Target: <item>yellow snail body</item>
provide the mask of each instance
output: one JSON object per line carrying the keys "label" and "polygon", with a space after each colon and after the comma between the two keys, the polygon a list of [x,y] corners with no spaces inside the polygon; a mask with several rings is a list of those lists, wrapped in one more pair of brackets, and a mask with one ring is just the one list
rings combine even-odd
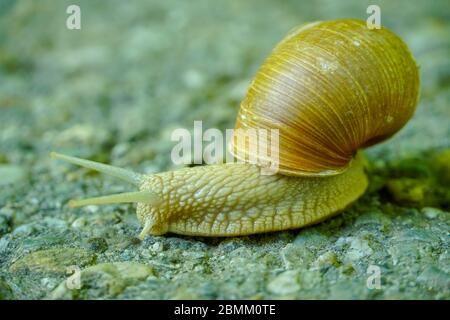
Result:
{"label": "yellow snail body", "polygon": [[[279,172],[274,175],[262,175],[258,165],[266,160],[251,152],[255,149],[247,144],[231,144],[232,153],[246,162],[253,155],[258,163],[234,163],[202,166],[148,175],[143,175],[107,165],[54,153],[54,157],[121,178],[136,185],[140,191],[69,202],[72,207],[93,204],[136,202],[138,219],[144,227],[139,237],[170,232],[189,235],[214,236],[236,236],[298,228],[319,222],[345,208],[365,192],[368,182],[364,169],[365,159],[358,149],[386,139],[402,128],[414,112],[419,92],[418,68],[409,50],[400,38],[385,28],[369,30],[364,21],[345,19],[311,23],[296,29],[280,42],[255,76],[242,103],[236,122],[236,128],[249,129],[279,129]],[[246,130],[235,130],[235,139],[239,137]]]}

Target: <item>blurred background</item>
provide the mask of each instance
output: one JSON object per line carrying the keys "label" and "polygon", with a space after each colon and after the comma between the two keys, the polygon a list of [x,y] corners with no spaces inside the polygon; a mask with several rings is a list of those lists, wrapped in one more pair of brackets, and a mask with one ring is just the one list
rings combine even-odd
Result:
{"label": "blurred background", "polygon": [[[132,241],[139,228],[132,206],[92,208],[87,211],[66,209],[65,204],[69,198],[128,191],[128,186],[49,159],[48,152],[53,150],[150,173],[171,169],[170,152],[175,143],[170,141],[172,130],[182,127],[192,130],[193,120],[203,120],[203,128],[232,128],[239,105],[254,74],[274,46],[295,26],[310,21],[351,17],[367,20],[366,8],[372,3],[381,7],[381,23],[399,35],[410,47],[420,66],[421,78],[421,99],[414,117],[401,132],[387,142],[368,150],[369,157],[384,176],[391,173],[384,169],[391,162],[412,157],[423,159],[450,147],[450,2],[446,0],[363,1],[325,0],[310,1],[226,0],[104,1],[0,0],[0,198],[0,264],[3,274],[0,278],[0,297],[31,298],[48,297],[64,277],[43,262],[45,277],[17,272],[38,258],[26,260],[27,255],[40,250],[55,250],[42,254],[58,266],[58,248],[75,247],[89,250],[75,257],[95,254],[99,262],[118,261],[156,261],[154,266],[161,276],[119,293],[88,292],[76,297],[213,298],[318,298],[405,298],[448,298],[448,239],[438,238],[448,231],[448,219],[430,223],[415,206],[397,207],[384,198],[380,182],[355,210],[316,229],[329,238],[301,238],[308,233],[290,232],[236,240],[196,240],[152,237],[139,246]],[[311,280],[315,287],[302,287],[296,291],[283,291],[287,279],[302,275],[289,274],[276,283],[282,268],[308,270],[310,263],[330,248],[340,262],[330,267],[333,273]],[[354,275],[365,275],[366,265],[376,262],[389,271],[388,289],[379,293],[368,291]],[[376,229],[370,234],[360,234],[350,227],[360,215],[377,225],[389,224],[389,229]],[[81,7],[81,30],[68,30],[66,9],[71,3]],[[348,254],[359,250],[366,252],[376,253],[356,263]],[[309,246],[314,253],[307,256],[296,251],[295,243]],[[420,175],[425,170],[418,161],[407,167]],[[416,240],[428,245],[423,253],[411,254],[417,250]],[[423,287],[406,288],[421,276],[424,282]],[[406,214],[391,226],[389,220],[402,212]],[[276,256],[280,250],[289,257],[282,261]],[[394,238],[406,230],[418,232]],[[348,228],[336,230],[336,226],[348,223]],[[200,261],[211,257],[206,268]],[[408,268],[395,268],[396,263],[403,263]],[[188,289],[192,279],[197,279],[196,285]],[[241,259],[231,266],[235,255]],[[390,245],[398,249],[388,252]],[[393,242],[385,243],[392,236]]]}

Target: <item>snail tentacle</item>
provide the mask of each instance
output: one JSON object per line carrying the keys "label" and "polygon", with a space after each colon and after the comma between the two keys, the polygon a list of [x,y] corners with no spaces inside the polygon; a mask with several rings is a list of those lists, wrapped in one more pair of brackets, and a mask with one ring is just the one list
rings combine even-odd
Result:
{"label": "snail tentacle", "polygon": [[144,175],[128,170],[121,168],[97,162],[66,155],[54,152],[50,152],[50,157],[54,159],[58,159],[66,161],[73,164],[77,165],[103,173],[117,178],[130,183],[136,186],[139,186],[142,180]]}
{"label": "snail tentacle", "polygon": [[162,200],[152,191],[145,190],[143,191],[131,192],[109,195],[78,200],[69,200],[68,206],[72,208],[89,205],[111,204],[120,203],[144,203],[149,204],[153,206],[157,206]]}

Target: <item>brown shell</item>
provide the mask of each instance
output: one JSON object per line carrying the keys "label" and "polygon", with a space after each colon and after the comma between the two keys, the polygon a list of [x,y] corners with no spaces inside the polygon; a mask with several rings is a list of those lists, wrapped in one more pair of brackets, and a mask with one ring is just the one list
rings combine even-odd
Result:
{"label": "brown shell", "polygon": [[[279,129],[279,172],[289,175],[329,175],[339,173],[346,169],[357,150],[388,138],[402,128],[414,112],[419,93],[419,77],[417,65],[407,46],[399,37],[384,27],[371,30],[367,28],[365,21],[345,19],[311,23],[300,27],[290,33],[273,51],[256,75],[240,107],[235,129]],[[240,160],[247,160],[253,156],[260,163],[266,159],[257,152],[252,142],[242,145],[235,142],[246,137],[247,130],[235,130],[231,145],[231,152]],[[258,147],[267,148],[266,142],[260,139]]]}

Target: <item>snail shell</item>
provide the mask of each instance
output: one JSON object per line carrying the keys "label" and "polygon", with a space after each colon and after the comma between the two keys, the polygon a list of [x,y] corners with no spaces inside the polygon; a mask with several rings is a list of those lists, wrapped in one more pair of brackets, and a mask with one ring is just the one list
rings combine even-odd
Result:
{"label": "snail shell", "polygon": [[[402,128],[414,112],[419,94],[419,79],[418,68],[412,55],[402,40],[384,27],[370,30],[363,21],[347,19],[312,23],[297,28],[278,44],[255,76],[241,105],[234,129],[279,129],[279,172],[286,175],[330,175],[337,174],[347,169],[357,150],[388,138]],[[231,152],[240,160],[256,159],[259,164],[264,161],[263,156],[248,138],[246,130],[235,130],[231,145]],[[268,148],[269,141],[260,140],[258,148]],[[239,138],[248,143],[238,145]]]}

